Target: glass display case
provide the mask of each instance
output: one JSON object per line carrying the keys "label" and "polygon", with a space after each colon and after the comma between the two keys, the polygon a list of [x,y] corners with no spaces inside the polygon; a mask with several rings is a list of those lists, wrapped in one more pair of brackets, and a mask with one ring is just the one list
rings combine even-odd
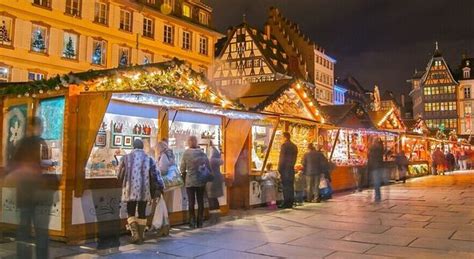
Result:
{"label": "glass display case", "polygon": [[158,130],[158,114],[156,109],[142,106],[126,104],[122,104],[115,102],[111,102],[101,124],[100,128],[96,136],[96,139],[86,166],[85,175],[87,179],[114,178],[117,176],[117,171],[119,163],[122,157],[133,149],[133,141],[138,138],[143,140],[144,144],[144,150],[155,158],[154,148],[157,140],[156,138]]}
{"label": "glass display case", "polygon": [[52,174],[62,174],[63,164],[63,144],[65,101],[65,97],[56,97],[54,98],[42,99],[39,103],[38,115],[42,120],[44,125],[44,129],[41,137],[44,139],[48,147],[47,154],[42,154],[42,158],[46,160],[51,160],[57,163],[57,165],[49,167],[43,173]]}
{"label": "glass display case", "polygon": [[263,169],[265,157],[266,157],[269,150],[270,144],[274,129],[274,124],[270,122],[258,121],[253,124],[252,129],[252,170],[259,171]]}

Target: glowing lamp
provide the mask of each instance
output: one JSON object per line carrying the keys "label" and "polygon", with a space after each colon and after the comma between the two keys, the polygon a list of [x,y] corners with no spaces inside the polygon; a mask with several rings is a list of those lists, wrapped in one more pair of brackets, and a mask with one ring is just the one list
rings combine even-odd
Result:
{"label": "glowing lamp", "polygon": [[117,78],[116,81],[117,84],[121,84],[123,80],[121,78]]}

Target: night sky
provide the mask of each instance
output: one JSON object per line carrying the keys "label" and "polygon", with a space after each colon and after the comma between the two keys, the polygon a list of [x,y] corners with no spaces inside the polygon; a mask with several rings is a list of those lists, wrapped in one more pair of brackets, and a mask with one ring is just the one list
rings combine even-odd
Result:
{"label": "night sky", "polygon": [[406,82],[411,76],[415,68],[421,69],[425,67],[434,49],[435,41],[439,42],[440,49],[452,68],[456,68],[461,61],[461,53],[467,53],[469,57],[474,57],[474,0],[204,0],[214,8],[214,24],[218,30],[224,32],[229,26],[241,24],[244,12],[248,23],[261,29],[267,17],[268,7],[277,6],[287,18],[299,24],[302,31],[318,44],[325,48],[328,54],[336,59],[336,77],[342,78],[349,74],[353,75],[367,88],[372,89],[375,83],[383,90],[388,89],[397,93],[408,92],[409,86]]}

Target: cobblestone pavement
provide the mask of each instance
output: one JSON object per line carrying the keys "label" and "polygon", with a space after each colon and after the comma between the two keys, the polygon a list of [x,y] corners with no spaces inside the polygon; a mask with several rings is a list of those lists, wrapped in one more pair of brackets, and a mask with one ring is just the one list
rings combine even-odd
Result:
{"label": "cobblestone pavement", "polygon": [[[474,258],[474,171],[444,176],[429,176],[410,180],[405,184],[397,184],[383,187],[383,200],[379,205],[372,202],[373,191],[369,190],[350,194],[342,194],[329,201],[318,204],[311,203],[293,210],[270,211],[264,208],[238,212],[228,220],[218,225],[197,230],[174,230],[172,236],[168,238],[148,240],[144,245],[125,245],[120,247],[118,252],[107,256],[107,258],[144,258],[148,257],[169,258],[183,257],[192,258],[267,258],[271,257],[304,258],[385,258],[389,257],[432,258]],[[80,247],[69,247],[59,245],[50,250],[55,257],[70,258],[99,258],[92,252]]]}

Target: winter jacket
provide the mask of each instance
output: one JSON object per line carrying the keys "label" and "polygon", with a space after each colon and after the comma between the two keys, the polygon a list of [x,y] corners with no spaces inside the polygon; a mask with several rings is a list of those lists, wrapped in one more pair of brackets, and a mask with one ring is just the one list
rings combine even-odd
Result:
{"label": "winter jacket", "polygon": [[327,166],[326,165],[326,158],[322,152],[314,150],[310,150],[309,152],[305,153],[302,159],[303,170],[304,174],[308,176],[324,174]]}
{"label": "winter jacket", "polygon": [[203,182],[200,176],[199,167],[202,165],[206,165],[210,169],[209,160],[204,152],[199,148],[188,148],[183,154],[181,162],[180,169],[184,179],[185,183],[185,187],[202,187],[206,185],[206,182]]}
{"label": "winter jacket", "polygon": [[208,198],[218,198],[223,196],[224,195],[223,190],[223,184],[224,180],[220,170],[220,166],[224,163],[222,159],[221,154],[217,148],[213,147],[211,153],[211,155],[209,159],[211,171],[213,175],[213,180],[210,182],[206,184],[206,189]]}
{"label": "winter jacket", "polygon": [[160,174],[157,170],[155,161],[141,149],[134,149],[131,153],[125,155],[121,161],[119,168],[119,179],[122,183],[122,201],[126,202],[131,201],[150,201],[155,195],[154,191],[159,191],[164,189],[163,181]]}
{"label": "winter jacket", "polygon": [[294,172],[294,167],[296,162],[298,150],[296,145],[290,141],[287,141],[281,145],[280,155],[279,158],[278,171],[283,175],[289,173]]}
{"label": "winter jacket", "polygon": [[434,165],[445,165],[445,157],[442,151],[440,150],[435,150],[432,155],[432,161]]}
{"label": "winter jacket", "polygon": [[409,162],[407,158],[404,154],[398,154],[395,159],[395,163],[397,166],[399,170],[405,169],[406,171],[408,168]]}
{"label": "winter jacket", "polygon": [[158,167],[161,174],[166,174],[170,166],[174,165],[175,163],[175,157],[172,150],[170,149],[166,149],[165,151],[161,152],[159,157],[158,160],[157,167]]}

